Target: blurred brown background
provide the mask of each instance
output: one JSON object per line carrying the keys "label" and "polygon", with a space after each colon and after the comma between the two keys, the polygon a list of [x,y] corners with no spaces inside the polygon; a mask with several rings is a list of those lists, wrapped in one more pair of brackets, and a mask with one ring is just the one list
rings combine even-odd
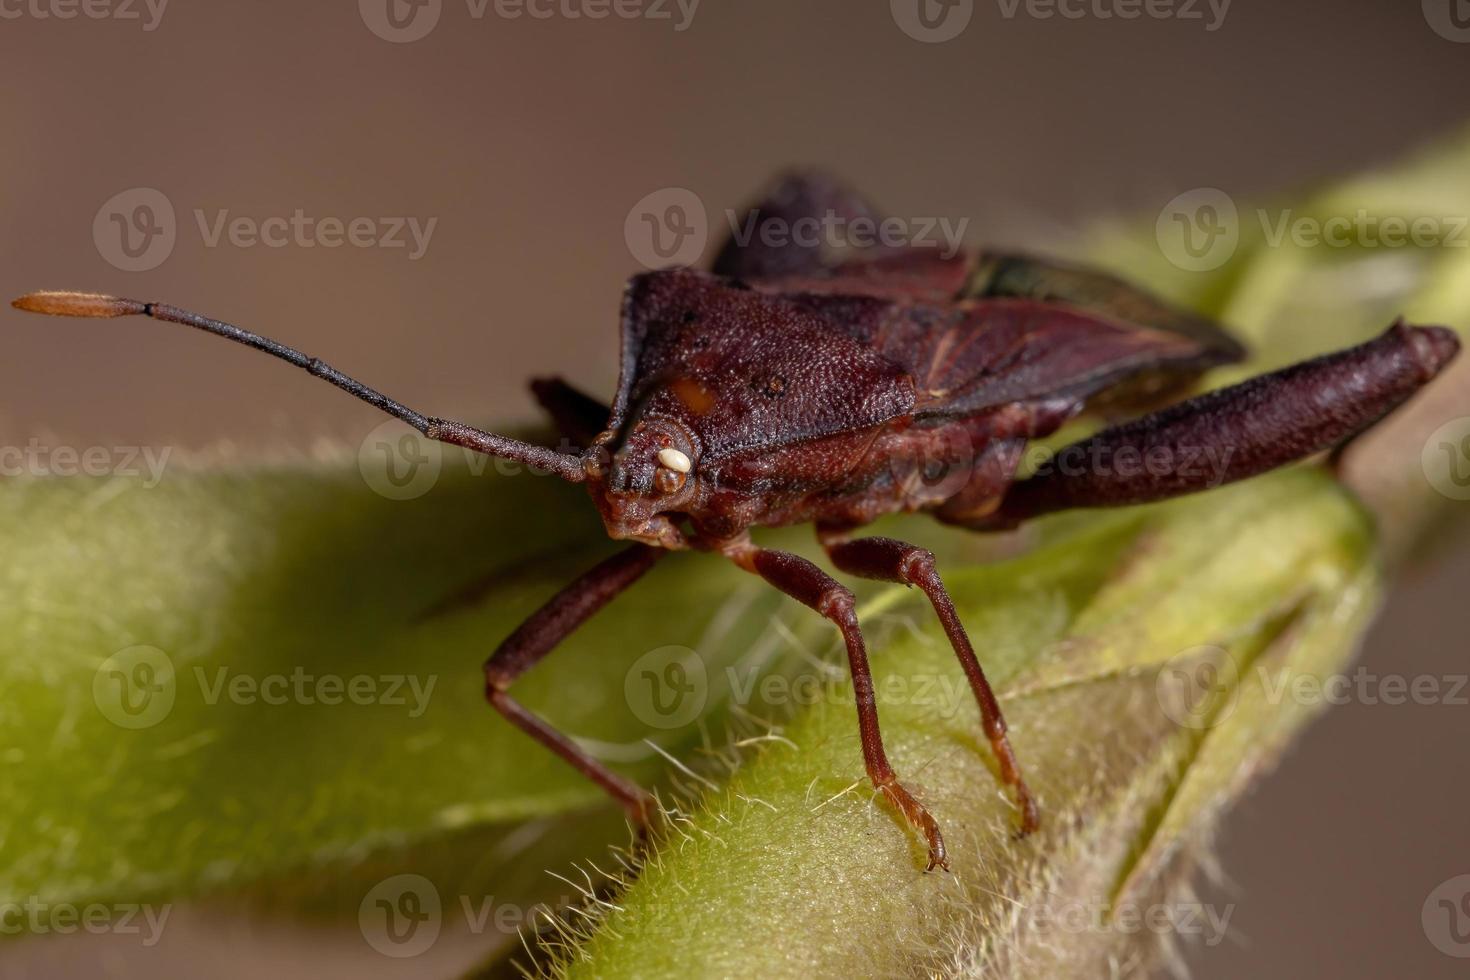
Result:
{"label": "blurred brown background", "polygon": [[[624,225],[634,203],[667,187],[689,188],[706,204],[713,228],[777,168],[796,162],[834,167],[898,214],[969,217],[968,239],[1030,244],[1059,240],[1098,217],[1154,213],[1177,192],[1208,185],[1246,196],[1373,164],[1464,121],[1470,47],[1431,27],[1464,0],[1303,0],[1195,5],[1199,19],[1036,18],[997,0],[975,0],[969,25],[942,44],[908,37],[886,0],[719,0],[665,5],[668,19],[566,16],[511,18],[462,0],[396,8],[422,39],[393,44],[383,0],[237,3],[101,4],[98,19],[59,0],[0,0],[0,124],[6,136],[0,159],[0,293],[47,287],[99,289],[173,301],[270,332],[434,415],[508,420],[532,417],[524,378],[553,370],[598,393],[611,392],[618,290],[637,264]],[[1470,871],[1468,707],[1353,706],[1334,710],[1226,824],[1221,861],[1232,883],[1206,891],[1209,902],[1234,904],[1230,939],[1188,955],[1198,977],[1463,977],[1467,962],[1438,952],[1420,926],[1421,904],[1440,881]],[[181,329],[130,321],[88,325],[5,312],[0,379],[0,434],[12,443],[41,432],[82,446],[152,444],[202,448],[226,440],[248,451],[334,436],[355,441],[380,421],[373,411],[267,360]],[[1465,672],[1456,601],[1470,564],[1465,548],[1405,584],[1365,655],[1378,671]],[[247,976],[340,963],[329,945],[207,920],[170,936],[142,975]],[[310,218],[435,221],[421,257],[406,229],[402,248],[208,243],[215,221],[293,215]],[[52,945],[0,954],[0,972],[44,977],[66,958]],[[158,192],[174,210],[172,249],[162,259],[141,230],[162,227],[156,196],[111,198],[136,187]],[[128,258],[111,212],[122,216],[140,256]],[[388,968],[352,951],[355,976]]]}

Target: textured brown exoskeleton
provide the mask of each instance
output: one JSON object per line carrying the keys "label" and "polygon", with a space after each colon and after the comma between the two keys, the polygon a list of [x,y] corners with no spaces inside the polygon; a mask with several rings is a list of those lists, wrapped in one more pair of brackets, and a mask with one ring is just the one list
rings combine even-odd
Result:
{"label": "textured brown exoskeleton", "polygon": [[305,354],[236,327],[165,305],[79,293],[35,293],[14,302],[21,309],[60,315],[107,317],[139,314],[203,329],[288,360],[443,442],[534,465],[587,486],[611,537],[634,542],[559,592],[506,639],[485,665],[488,699],[504,716],[603,786],[640,825],[650,816],[650,797],[509,697],[511,683],[670,550],[715,550],[831,620],[842,634],[854,683],[863,756],[872,783],[927,840],[930,868],[947,865],[941,829],[885,758],[868,660],[851,592],[806,559],[753,544],[750,528],[811,522],[834,565],[851,575],[920,587],[932,604],[969,679],[1003,781],[1015,793],[1023,832],[1037,827],[1038,809],[1022,778],[999,707],[928,551],[885,537],[852,537],[855,529],[894,511],[927,511],[944,523],[984,532],[1064,509],[1136,504],[1181,495],[1254,475],[1340,444],[1402,403],[1456,355],[1459,342],[1449,329],[1396,324],[1377,339],[1148,414],[1061,450],[1058,464],[1016,481],[1023,448],[1089,408],[1137,412],[1186,387],[1206,368],[1240,359],[1243,349],[1215,326],[1101,273],[1002,253],[944,255],[926,248],[878,249],[842,257],[820,247],[764,244],[804,219],[875,217],[869,205],[825,177],[795,174],[781,182],[744,225],[753,234],[725,245],[709,274],[680,268],[641,274],[630,282],[622,306],[620,378],[611,410],[555,379],[533,383],[535,394],[582,453],[562,453],[416,413]]}

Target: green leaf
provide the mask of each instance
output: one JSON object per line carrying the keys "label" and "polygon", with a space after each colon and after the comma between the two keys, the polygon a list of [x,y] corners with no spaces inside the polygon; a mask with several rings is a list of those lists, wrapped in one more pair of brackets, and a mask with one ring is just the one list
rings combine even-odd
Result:
{"label": "green leaf", "polygon": [[[6,705],[0,730],[7,790],[0,812],[0,896],[38,896],[50,903],[187,895],[368,855],[479,826],[515,822],[604,804],[598,789],[500,720],[484,703],[478,665],[515,625],[567,579],[611,549],[580,491],[546,477],[479,475],[452,457],[431,494],[397,503],[373,493],[351,464],[329,463],[235,473],[172,468],[155,487],[144,479],[25,479],[7,482],[0,500],[7,559],[0,573],[0,680]],[[567,673],[549,669],[529,675],[517,693],[648,780],[662,768],[641,721],[623,699],[623,679],[635,657],[660,645],[697,643],[716,613],[736,595],[758,614],[776,603],[724,562],[704,561],[697,577],[669,565],[566,646]],[[441,601],[478,582],[493,587],[487,601],[427,616]],[[736,619],[707,638],[738,651],[758,632]],[[686,613],[668,616],[671,592]]]}

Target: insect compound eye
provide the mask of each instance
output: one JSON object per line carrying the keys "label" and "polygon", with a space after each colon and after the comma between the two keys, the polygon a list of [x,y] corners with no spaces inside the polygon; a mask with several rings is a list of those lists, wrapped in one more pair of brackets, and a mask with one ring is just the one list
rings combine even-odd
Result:
{"label": "insect compound eye", "polygon": [[655,489],[661,494],[667,495],[675,492],[682,488],[686,478],[684,473],[661,466],[655,471],[654,480]]}

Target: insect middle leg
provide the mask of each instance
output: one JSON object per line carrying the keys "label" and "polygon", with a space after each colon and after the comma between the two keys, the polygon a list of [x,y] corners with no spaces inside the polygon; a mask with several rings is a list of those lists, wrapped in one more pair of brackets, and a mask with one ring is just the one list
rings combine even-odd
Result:
{"label": "insect middle leg", "polygon": [[881,736],[873,680],[861,631],[856,617],[854,596],[851,592],[808,560],[785,552],[748,547],[731,554],[738,565],[758,575],[783,592],[813,609],[836,625],[845,643],[856,699],[860,739],[867,773],[872,783],[924,837],[928,847],[928,870],[938,867],[948,868],[945,846],[937,822],[925,808],[900,782],[886,755]]}
{"label": "insect middle leg", "polygon": [[652,797],[647,791],[616,773],[579,747],[575,742],[510,697],[507,692],[513,681],[548,654],[554,647],[612,599],[639,579],[667,551],[638,543],[606,559],[566,587],[522,623],[489,658],[484,666],[487,699],[506,719],[546,746],[604,789],[625,808],[636,827],[643,828],[652,814]]}
{"label": "insect middle leg", "polygon": [[850,528],[823,526],[817,530],[820,540],[836,567],[850,574],[864,578],[918,586],[928,598],[938,617],[967,677],[979,707],[983,730],[996,756],[1002,783],[1012,788],[1020,811],[1021,834],[1028,834],[1039,826],[1039,808],[1025,783],[1007,734],[1007,728],[999,704],[979,662],[970,640],[936,568],[933,554],[925,549],[886,537],[848,538]]}

